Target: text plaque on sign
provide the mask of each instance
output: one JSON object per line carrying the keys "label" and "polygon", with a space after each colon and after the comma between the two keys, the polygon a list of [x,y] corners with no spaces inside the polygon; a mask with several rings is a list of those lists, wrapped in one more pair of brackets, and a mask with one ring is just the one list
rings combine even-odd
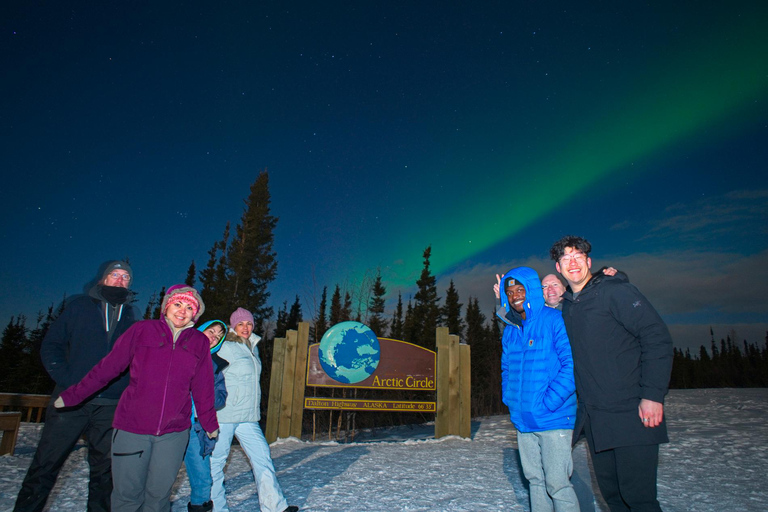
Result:
{"label": "text plaque on sign", "polygon": [[376,411],[424,412],[430,412],[434,413],[436,410],[436,402],[430,402],[393,401],[383,400],[365,400],[322,398],[315,398],[305,397],[305,409],[339,410]]}

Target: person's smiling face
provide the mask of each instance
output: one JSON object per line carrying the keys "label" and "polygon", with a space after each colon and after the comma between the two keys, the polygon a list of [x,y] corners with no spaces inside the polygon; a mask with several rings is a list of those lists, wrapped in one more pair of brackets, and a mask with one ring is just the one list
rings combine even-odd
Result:
{"label": "person's smiling face", "polygon": [[569,284],[574,292],[579,292],[584,287],[591,277],[591,259],[588,255],[581,252],[572,247],[565,247],[564,254],[556,263],[556,269],[566,280]]}
{"label": "person's smiling face", "polygon": [[209,340],[209,348],[213,348],[219,341],[224,334],[224,330],[220,324],[216,323],[211,325],[203,331],[203,332]]}
{"label": "person's smiling face", "polygon": [[542,281],[542,288],[545,301],[550,307],[556,307],[562,300],[562,296],[565,290],[564,286],[558,277],[553,274],[548,274]]}
{"label": "person's smiling face", "polygon": [[505,293],[509,303],[512,308],[519,313],[524,313],[524,306],[526,295],[526,291],[524,286],[520,284],[513,284],[505,288]]}
{"label": "person's smiling face", "polygon": [[239,322],[234,328],[235,333],[239,336],[245,339],[248,339],[250,335],[253,331],[253,323],[249,321],[245,321],[243,322]]}
{"label": "person's smiling face", "polygon": [[194,308],[189,304],[179,301],[175,301],[168,305],[166,312],[166,318],[177,328],[183,327],[189,324],[192,320],[194,318],[195,312]]}

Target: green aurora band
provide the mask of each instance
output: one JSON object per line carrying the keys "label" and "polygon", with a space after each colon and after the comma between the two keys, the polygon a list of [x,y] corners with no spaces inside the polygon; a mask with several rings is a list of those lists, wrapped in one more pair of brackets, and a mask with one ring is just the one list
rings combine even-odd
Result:
{"label": "green aurora band", "polygon": [[[624,104],[609,111],[582,108],[575,118],[583,120],[584,129],[559,135],[568,142],[558,143],[554,134],[547,147],[538,148],[537,154],[555,156],[523,167],[515,161],[504,163],[495,176],[511,176],[508,189],[517,188],[525,191],[523,200],[510,203],[503,219],[492,221],[499,214],[495,198],[490,197],[488,183],[478,183],[474,190],[465,191],[455,200],[437,199],[451,204],[432,210],[446,213],[437,218],[433,215],[414,220],[405,233],[401,228],[388,238],[398,242],[378,253],[384,266],[382,273],[391,286],[410,286],[422,268],[422,252],[428,245],[432,246],[431,269],[433,274],[440,275],[469,262],[473,256],[494,246],[513,236],[542,217],[567,204],[598,180],[615,179],[625,182],[633,177],[626,172],[636,160],[663,156],[664,151],[690,142],[697,136],[697,145],[716,137],[726,137],[743,127],[754,123],[768,96],[768,31],[754,18],[751,27],[742,26],[718,37],[707,36],[708,45],[690,43],[663,62],[656,63],[656,73],[646,73],[644,82],[625,87]],[[564,183],[569,186],[551,186]]]}

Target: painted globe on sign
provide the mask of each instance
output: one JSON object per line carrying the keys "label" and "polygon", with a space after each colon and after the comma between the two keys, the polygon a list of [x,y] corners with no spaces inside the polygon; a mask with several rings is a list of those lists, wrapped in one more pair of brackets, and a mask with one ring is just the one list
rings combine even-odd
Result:
{"label": "painted globe on sign", "polygon": [[339,382],[351,384],[360,382],[371,376],[378,366],[380,358],[380,346],[377,337],[370,328],[359,322],[347,321],[332,326],[323,336],[320,342],[318,354],[320,362],[324,370],[330,377]]}

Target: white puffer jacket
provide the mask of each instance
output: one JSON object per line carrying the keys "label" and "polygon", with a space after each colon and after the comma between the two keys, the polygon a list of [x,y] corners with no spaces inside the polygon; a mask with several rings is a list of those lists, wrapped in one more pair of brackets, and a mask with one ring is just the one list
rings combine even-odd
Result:
{"label": "white puffer jacket", "polygon": [[230,329],[229,333],[218,354],[230,364],[223,370],[228,394],[225,407],[216,412],[219,423],[235,423],[256,422],[260,421],[260,400],[261,396],[260,377],[262,367],[259,356],[257,344],[262,338],[252,333],[247,342],[238,336]]}

